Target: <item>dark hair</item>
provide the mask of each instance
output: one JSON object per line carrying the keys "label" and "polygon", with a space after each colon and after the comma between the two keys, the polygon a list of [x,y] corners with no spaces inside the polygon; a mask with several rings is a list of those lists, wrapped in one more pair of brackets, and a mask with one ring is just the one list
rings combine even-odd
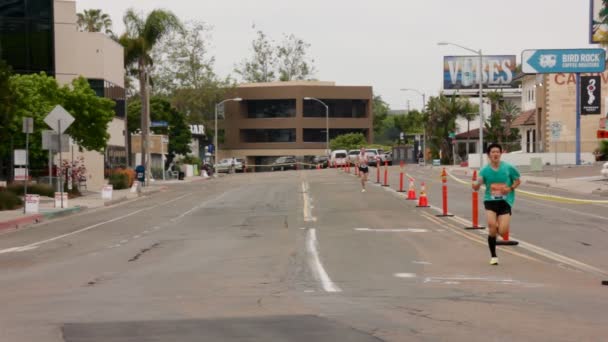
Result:
{"label": "dark hair", "polygon": [[492,143],[487,147],[486,154],[490,155],[491,150],[494,148],[498,148],[500,150],[501,154],[503,150],[501,145],[497,143]]}

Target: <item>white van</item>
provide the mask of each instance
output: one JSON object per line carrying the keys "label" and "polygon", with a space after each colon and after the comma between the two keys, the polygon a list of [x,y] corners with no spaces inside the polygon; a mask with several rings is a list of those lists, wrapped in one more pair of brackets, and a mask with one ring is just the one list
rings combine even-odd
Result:
{"label": "white van", "polygon": [[335,150],[331,152],[330,161],[331,166],[342,166],[346,165],[348,152],[345,150]]}

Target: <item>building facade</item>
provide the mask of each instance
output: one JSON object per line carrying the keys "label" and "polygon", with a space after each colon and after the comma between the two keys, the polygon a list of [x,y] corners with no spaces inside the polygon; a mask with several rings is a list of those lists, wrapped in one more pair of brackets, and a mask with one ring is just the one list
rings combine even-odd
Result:
{"label": "building facade", "polygon": [[16,73],[26,74],[44,72],[55,77],[60,85],[71,83],[73,79],[82,76],[88,79],[89,83],[98,96],[109,98],[116,102],[115,117],[108,127],[110,138],[107,150],[104,154],[91,151],[76,152],[83,155],[88,172],[87,177],[88,188],[94,189],[100,188],[104,182],[104,167],[111,165],[126,165],[125,129],[124,55],[122,46],[102,33],[79,32],[77,28],[76,2],[72,0],[8,0],[0,2],[0,58],[6,60]]}
{"label": "building facade", "polygon": [[[220,145],[218,158],[246,158],[248,165],[265,165],[280,156],[295,156],[301,160],[320,155],[326,155],[327,140],[326,127],[329,122],[329,139],[348,133],[362,133],[370,143],[373,138],[372,86],[337,86],[332,82],[304,81],[289,82],[257,83],[239,85],[230,96],[242,98],[241,102],[226,102],[225,107],[225,118],[220,121]],[[326,122],[326,108],[316,100],[304,98],[312,98],[320,100],[328,106],[329,120]]]}

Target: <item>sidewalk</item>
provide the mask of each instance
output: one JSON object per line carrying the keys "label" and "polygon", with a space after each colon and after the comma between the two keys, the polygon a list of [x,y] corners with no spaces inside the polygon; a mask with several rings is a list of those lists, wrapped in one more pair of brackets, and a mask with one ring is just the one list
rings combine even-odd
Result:
{"label": "sidewalk", "polygon": [[[593,164],[595,165],[573,166],[562,166],[555,171],[551,168],[537,172],[529,171],[524,168],[520,169],[522,184],[527,184],[562,190],[574,193],[587,195],[591,194],[608,197],[608,179],[604,179],[600,174],[601,164]],[[453,174],[461,176],[465,174],[471,176],[474,169],[463,167],[449,166],[448,168]]]}
{"label": "sidewalk", "polygon": [[23,208],[15,210],[0,211],[0,232],[5,230],[22,228],[26,226],[59,217],[71,215],[85,210],[109,206],[137,198],[141,196],[148,196],[166,189],[168,185],[175,184],[182,184],[207,180],[212,178],[194,177],[188,177],[184,180],[154,181],[150,186],[141,188],[141,195],[135,192],[131,192],[131,189],[114,190],[112,196],[112,200],[104,200],[101,196],[101,192],[83,191],[83,196],[68,200],[69,208],[54,208],[54,199],[47,197],[40,197],[39,214],[23,214]]}

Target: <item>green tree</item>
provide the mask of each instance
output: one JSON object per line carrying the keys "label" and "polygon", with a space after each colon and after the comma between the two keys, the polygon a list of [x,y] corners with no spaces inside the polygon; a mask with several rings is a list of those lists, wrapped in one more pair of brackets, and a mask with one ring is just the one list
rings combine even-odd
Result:
{"label": "green tree", "polygon": [[236,66],[234,71],[241,76],[244,81],[253,83],[264,82],[300,80],[305,80],[310,79],[315,71],[314,64],[314,60],[308,58],[307,53],[310,44],[292,34],[288,35],[284,35],[284,39],[280,44],[276,44],[273,40],[269,39],[262,30],[256,31],[257,37],[252,42],[252,49],[253,55]]}
{"label": "green tree", "polygon": [[[181,24],[177,17],[171,12],[162,10],[153,10],[145,18],[143,14],[137,13],[132,9],[128,9],[123,19],[126,27],[126,32],[120,36],[119,41],[124,48],[125,54],[125,64],[128,70],[134,71],[139,81],[140,96],[143,104],[141,118],[142,138],[146,139],[150,120],[147,106],[148,100],[148,79],[150,72],[150,68],[153,63],[151,52],[155,45],[159,43],[163,37],[172,31],[182,29]],[[147,165],[145,158],[144,144],[142,144],[142,165]]]}
{"label": "green tree", "polygon": [[74,123],[65,131],[81,146],[89,150],[103,151],[109,138],[107,128],[114,115],[114,102],[108,99],[98,97],[90,87],[86,79],[80,78],[73,80],[71,84],[60,87],[54,78],[41,73],[37,74],[12,76],[10,80],[10,87],[14,97],[12,120],[10,124],[10,133],[14,141],[15,146],[25,146],[25,136],[21,133],[22,117],[30,117],[34,118],[34,134],[30,134],[30,161],[33,168],[42,168],[48,161],[47,152],[42,150],[41,131],[49,129],[44,120],[47,114],[57,105],[62,105],[75,119]]}
{"label": "green tree", "polygon": [[441,94],[437,97],[431,97],[427,104],[427,111],[425,123],[429,142],[434,157],[438,156],[440,151],[444,163],[452,163],[452,151],[453,145],[448,133],[455,132],[456,128],[456,119],[474,111],[475,107],[466,99],[455,96],[449,97]]}
{"label": "green tree", "polygon": [[487,134],[486,138],[488,142],[492,141],[495,142],[508,144],[519,140],[519,133],[517,129],[512,127],[512,123],[519,114],[520,110],[517,106],[509,102],[503,102],[490,116],[489,121],[485,123]]}
{"label": "green tree", "polygon": [[380,95],[374,95],[373,98],[372,110],[373,112],[373,125],[374,135],[380,136],[382,132],[383,126],[383,121],[387,118],[390,108],[388,104],[384,101]]}
{"label": "green tree", "polygon": [[310,78],[315,71],[314,64],[313,66],[314,60],[308,60],[307,55],[307,50],[310,46],[310,44],[292,34],[288,35],[285,35],[281,46],[278,47],[277,55],[279,80],[281,81],[302,80],[306,80]]}
{"label": "green tree", "polygon": [[215,58],[209,55],[208,46],[210,27],[202,22],[194,21],[185,24],[183,30],[175,30],[169,33],[153,50],[152,55],[156,63],[153,75],[153,94],[167,96],[171,101],[172,105],[179,111],[187,114],[188,122],[194,124],[208,124],[213,119],[214,105],[224,99],[225,94],[234,88],[234,81],[228,77],[222,80],[214,71]]}
{"label": "green tree", "polygon": [[339,149],[343,149],[348,150],[357,149],[363,146],[367,145],[367,141],[365,137],[362,133],[348,133],[350,134],[345,134],[338,136],[335,138],[330,140],[330,149],[335,150]]}
{"label": "green tree", "polygon": [[108,35],[113,36],[112,27],[112,21],[109,15],[105,13],[103,13],[101,9],[89,9],[91,10],[86,10],[82,13],[77,13],[77,23],[79,31],[92,32],[103,32]]}
{"label": "green tree", "polygon": [[[170,163],[177,154],[184,155],[191,153],[190,145],[192,138],[190,128],[185,115],[174,108],[167,99],[159,96],[151,97],[150,103],[151,111],[151,117],[152,121],[164,121],[168,123],[168,127],[164,128],[160,127],[151,129],[157,134],[166,134],[169,138],[169,142],[167,163]],[[134,133],[140,129],[138,117],[142,114],[140,114],[142,105],[140,99],[134,99],[128,106],[128,129],[130,133]]]}
{"label": "green tree", "polygon": [[276,80],[275,71],[276,59],[275,50],[272,43],[263,31],[258,30],[256,39],[252,41],[252,45],[253,55],[248,60],[244,60],[240,65],[236,67],[234,71],[241,76],[244,81],[252,83],[265,82],[271,82]]}

